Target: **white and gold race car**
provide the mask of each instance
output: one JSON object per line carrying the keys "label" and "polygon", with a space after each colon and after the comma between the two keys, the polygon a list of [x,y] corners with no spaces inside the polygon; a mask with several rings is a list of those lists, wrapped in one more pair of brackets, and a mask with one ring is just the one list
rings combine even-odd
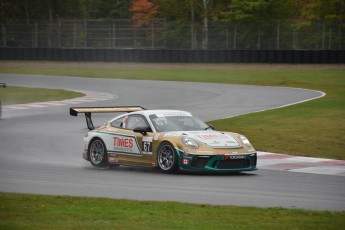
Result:
{"label": "white and gold race car", "polygon": [[[89,131],[84,139],[85,143],[83,157],[96,167],[107,167],[113,165],[133,165],[140,166],[157,167],[164,172],[169,173],[176,172],[177,170],[196,171],[231,172],[235,172],[256,170],[257,155],[255,150],[246,137],[240,134],[229,132],[215,131],[213,127],[205,123],[190,113],[185,111],[173,110],[146,110],[139,106],[124,106],[120,107],[74,107],[70,108],[70,115],[76,116],[80,113],[84,113]],[[122,112],[122,114],[106,122],[98,128],[95,128],[91,119],[91,113],[108,113],[111,112]]]}

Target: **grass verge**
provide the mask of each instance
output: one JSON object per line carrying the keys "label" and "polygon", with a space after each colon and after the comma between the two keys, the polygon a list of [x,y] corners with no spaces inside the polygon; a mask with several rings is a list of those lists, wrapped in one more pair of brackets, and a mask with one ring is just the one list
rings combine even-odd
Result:
{"label": "grass verge", "polygon": [[34,195],[0,193],[0,229],[239,229],[253,230],[282,229],[312,229],[333,230],[342,229],[345,224],[345,212],[313,211],[284,209],[280,208],[264,208],[186,204],[174,202],[134,201],[126,200],[118,200],[102,198],[87,198],[64,196],[56,196]]}
{"label": "grass verge", "polygon": [[345,160],[345,112],[345,70],[305,70],[298,69],[290,70],[288,65],[283,69],[238,69],[234,70],[228,69],[199,69],[186,67],[182,68],[162,69],[125,69],[103,68],[41,68],[36,66],[32,68],[28,67],[14,68],[0,68],[0,72],[5,73],[39,74],[69,76],[76,76],[97,78],[154,80],[200,82],[231,84],[240,84],[293,87],[317,90],[327,93],[326,97],[309,102],[284,108],[215,121],[211,122],[217,129],[242,133],[247,136],[258,150],[307,156],[340,159]]}
{"label": "grass verge", "polygon": [[54,101],[62,100],[67,99],[84,96],[84,94],[65,90],[55,89],[36,88],[16,87],[9,86],[5,88],[0,88],[0,98],[3,105],[17,104],[37,102]]}

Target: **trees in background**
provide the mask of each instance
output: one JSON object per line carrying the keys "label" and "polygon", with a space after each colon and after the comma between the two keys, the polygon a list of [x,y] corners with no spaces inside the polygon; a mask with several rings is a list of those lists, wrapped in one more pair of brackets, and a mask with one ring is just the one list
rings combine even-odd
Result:
{"label": "trees in background", "polygon": [[129,10],[131,6],[131,1],[127,0],[72,0],[74,1],[66,0],[0,0],[0,21],[4,23],[19,21],[31,22],[37,20],[49,20],[51,21],[59,19],[126,19],[131,17],[131,13]]}
{"label": "trees in background", "polygon": [[157,13],[158,11],[158,6],[147,0],[133,0],[132,3],[131,8],[129,9],[132,13],[133,11],[132,19],[133,19],[138,22],[137,23],[138,26],[142,26],[150,24],[150,23]]}
{"label": "trees in background", "polygon": [[[221,21],[225,22],[234,21],[280,20],[289,19],[344,21],[345,19],[345,0],[72,0],[0,0],[0,18],[1,22],[17,21],[50,20],[55,20],[60,18],[69,19],[129,19],[141,12],[153,15],[153,10],[156,17],[163,18],[170,21],[193,22],[203,22],[204,26],[210,21]],[[152,12],[148,11],[147,6]]]}
{"label": "trees in background", "polygon": [[[276,44],[277,49],[284,48],[284,40],[280,36],[280,31],[285,31],[284,36],[294,40],[305,40],[315,48],[325,48],[328,40],[337,36],[339,44],[343,43],[343,32],[345,28],[345,0],[72,0],[0,0],[0,20],[3,35],[7,24],[22,23],[30,24],[40,21],[50,22],[73,19],[95,19],[106,21],[117,19],[135,19],[137,27],[149,27],[153,19],[163,19],[158,26],[165,29],[167,41],[169,42],[169,38],[189,48],[197,48],[208,49],[211,42],[216,43],[227,42],[226,47],[235,48],[239,40],[249,49],[264,49],[264,43]],[[219,40],[210,41],[209,35],[215,33],[220,34]],[[311,27],[313,31],[321,31],[317,36],[308,36],[308,31]],[[297,32],[304,32],[304,38]],[[113,34],[116,29],[113,24]],[[270,36],[273,32],[277,36]],[[329,49],[332,44],[328,44]],[[155,26],[151,25],[153,30]],[[254,37],[256,41],[252,42]]]}

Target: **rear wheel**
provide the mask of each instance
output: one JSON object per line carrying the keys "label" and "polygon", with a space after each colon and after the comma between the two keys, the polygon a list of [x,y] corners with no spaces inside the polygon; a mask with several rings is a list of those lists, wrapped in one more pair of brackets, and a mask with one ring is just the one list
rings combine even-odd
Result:
{"label": "rear wheel", "polygon": [[108,165],[108,158],[106,148],[104,143],[101,139],[97,138],[95,138],[90,142],[89,149],[89,157],[91,164],[95,167],[107,167]]}
{"label": "rear wheel", "polygon": [[175,149],[170,143],[166,142],[164,142],[159,146],[157,154],[157,162],[160,169],[161,170],[166,173],[171,173],[176,171],[178,167],[178,161]]}

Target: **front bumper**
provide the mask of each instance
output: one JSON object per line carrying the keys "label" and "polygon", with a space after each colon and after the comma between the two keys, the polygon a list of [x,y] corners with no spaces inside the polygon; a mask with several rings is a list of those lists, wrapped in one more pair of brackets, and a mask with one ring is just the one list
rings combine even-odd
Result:
{"label": "front bumper", "polygon": [[209,155],[189,154],[187,155],[181,151],[177,150],[178,154],[179,162],[180,169],[190,171],[202,171],[229,172],[250,171],[257,170],[257,154],[253,153],[228,155]]}

